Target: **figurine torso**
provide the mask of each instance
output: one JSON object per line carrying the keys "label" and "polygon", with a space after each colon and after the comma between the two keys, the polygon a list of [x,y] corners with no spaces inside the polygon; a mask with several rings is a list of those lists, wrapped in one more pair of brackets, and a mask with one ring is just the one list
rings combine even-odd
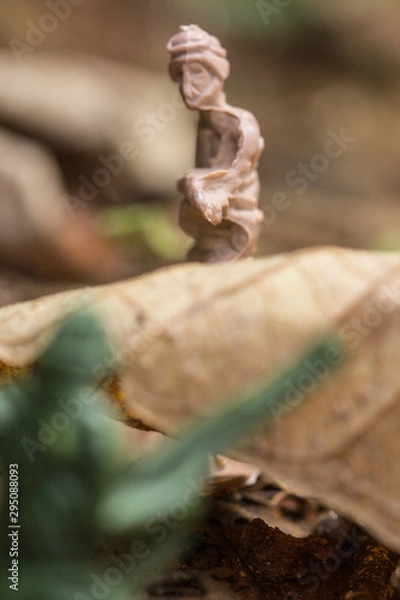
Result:
{"label": "figurine torso", "polygon": [[226,105],[226,109],[203,111],[200,114],[196,155],[196,168],[235,169],[241,176],[256,168],[261,153],[264,147],[264,143],[260,133],[258,123],[252,114],[245,110]]}
{"label": "figurine torso", "polygon": [[203,111],[200,115],[196,156],[196,166],[199,168],[220,168],[229,169],[232,165],[237,155],[239,148],[239,138],[241,137],[240,126],[240,122],[238,118],[225,112],[213,111]]}

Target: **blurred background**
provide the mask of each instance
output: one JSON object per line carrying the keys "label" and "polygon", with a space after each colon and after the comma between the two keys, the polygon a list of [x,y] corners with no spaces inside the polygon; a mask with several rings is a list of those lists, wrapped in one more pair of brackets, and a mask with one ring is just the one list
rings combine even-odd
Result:
{"label": "blurred background", "polygon": [[370,249],[400,250],[400,3],[395,0],[157,0],[0,0],[0,305],[79,285],[115,281],[183,260],[191,241],[176,226],[180,200],[175,181],[193,165],[197,115],[186,109],[167,73],[169,57],[164,46],[181,24],[196,23],[219,38],[228,51],[232,71],[225,88],[228,102],[252,111],[258,119],[266,143],[260,166],[265,224],[257,255],[263,256],[323,243]]}

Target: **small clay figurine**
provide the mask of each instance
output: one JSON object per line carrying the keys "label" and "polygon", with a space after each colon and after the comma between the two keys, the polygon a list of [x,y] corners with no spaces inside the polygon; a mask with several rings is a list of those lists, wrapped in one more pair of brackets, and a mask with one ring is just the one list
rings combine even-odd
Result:
{"label": "small clay figurine", "polygon": [[170,39],[167,48],[171,55],[169,70],[171,78],[178,83],[183,100],[188,108],[200,111],[197,140],[196,168],[190,170],[178,183],[178,189],[185,197],[181,204],[180,223],[183,230],[195,239],[195,244],[189,253],[188,259],[205,262],[227,261],[250,256],[254,253],[264,214],[257,208],[260,187],[257,169],[258,161],[264,145],[256,119],[249,111],[227,105],[222,83],[228,78],[230,65],[226,57],[227,53],[218,40],[196,25],[181,26],[179,33]]}

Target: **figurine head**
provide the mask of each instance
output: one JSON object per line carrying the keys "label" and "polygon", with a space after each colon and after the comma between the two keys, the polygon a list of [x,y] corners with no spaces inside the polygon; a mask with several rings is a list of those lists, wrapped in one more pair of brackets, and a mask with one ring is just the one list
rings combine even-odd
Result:
{"label": "figurine head", "polygon": [[204,110],[223,104],[226,100],[223,91],[223,83],[229,74],[229,63],[226,58],[227,53],[217,38],[209,34],[196,25],[180,26],[180,32],[172,37],[167,46],[167,50],[172,54],[169,69],[172,80],[178,83],[183,100],[189,108]]}

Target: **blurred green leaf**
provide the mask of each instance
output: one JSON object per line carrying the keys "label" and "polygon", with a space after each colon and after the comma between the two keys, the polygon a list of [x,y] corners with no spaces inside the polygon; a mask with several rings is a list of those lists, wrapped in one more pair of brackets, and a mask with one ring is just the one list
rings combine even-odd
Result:
{"label": "blurred green leaf", "polygon": [[200,478],[206,474],[210,455],[219,453],[233,446],[245,434],[251,429],[273,420],[279,406],[284,400],[287,389],[288,382],[295,387],[303,374],[308,371],[307,365],[319,360],[328,349],[340,350],[339,342],[333,339],[329,339],[322,342],[294,366],[275,380],[253,394],[250,398],[225,406],[218,414],[199,423],[175,444],[170,443],[153,458],[141,462],[133,469],[129,478],[127,477],[106,496],[99,507],[99,521],[106,531],[118,533],[130,528],[139,528],[155,514],[171,507],[174,503],[183,501],[190,485],[200,485]]}
{"label": "blurred green leaf", "polygon": [[[99,399],[92,380],[111,358],[104,332],[94,318],[80,313],[65,323],[38,363],[31,381],[19,386],[11,386],[0,394],[0,414],[5,418],[0,424],[0,458],[4,466],[18,463],[21,525],[19,536],[20,588],[24,600],[86,600],[92,596],[94,574],[90,562],[93,540],[105,533],[127,535],[134,531],[143,533],[143,555],[132,572],[121,574],[121,582],[107,594],[109,599],[120,600],[144,585],[182,544],[185,536],[183,524],[205,510],[204,489],[210,456],[231,447],[249,430],[274,418],[286,394],[288,382],[295,386],[310,364],[324,356],[328,347],[340,350],[339,342],[333,338],[323,341],[285,373],[239,402],[229,403],[215,415],[196,424],[177,442],[168,441],[155,455],[129,466],[126,460],[116,455],[116,441],[108,420],[98,412]],[[11,597],[6,575],[9,564],[7,536],[3,536],[0,547],[0,584],[6,591],[6,598]],[[55,413],[60,414],[60,399],[65,410],[63,427],[53,433]],[[49,439],[40,438],[41,449],[26,446],[23,441],[29,438],[37,446],[40,427]],[[9,516],[7,502],[2,509],[2,527],[7,528]]]}
{"label": "blurred green leaf", "polygon": [[100,220],[100,227],[105,236],[112,238],[142,239],[148,249],[156,255],[167,260],[177,260],[183,257],[188,246],[187,239],[180,230],[172,221],[164,206],[151,204],[147,205],[135,205],[103,210]]}
{"label": "blurred green leaf", "polygon": [[372,250],[384,251],[391,252],[400,250],[400,232],[394,232],[390,233],[386,233],[380,236],[373,241],[370,248]]}

